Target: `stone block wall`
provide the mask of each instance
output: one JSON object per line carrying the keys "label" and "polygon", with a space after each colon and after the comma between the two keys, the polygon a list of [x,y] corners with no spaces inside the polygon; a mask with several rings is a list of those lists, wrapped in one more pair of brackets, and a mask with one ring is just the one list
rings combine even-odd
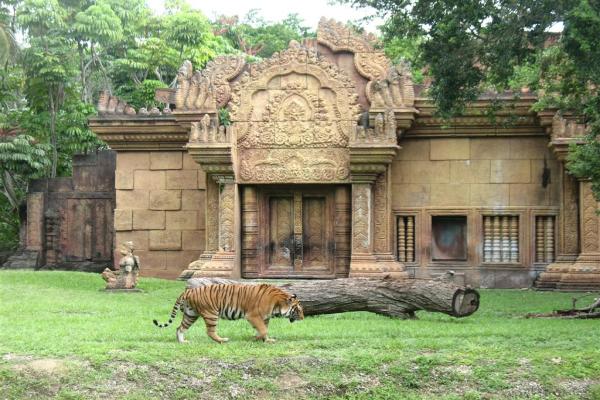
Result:
{"label": "stone block wall", "polygon": [[[392,213],[397,216],[409,216],[415,228],[411,227],[410,240],[415,256],[406,264],[413,277],[428,278],[452,268],[457,272],[457,277],[474,286],[495,287],[528,287],[547,264],[536,260],[536,249],[542,239],[548,243],[555,243],[560,202],[560,166],[554,154],[549,150],[547,137],[542,135],[533,136],[426,138],[406,138],[400,141],[401,148],[392,164]],[[467,259],[460,261],[434,261],[432,254],[432,221],[435,216],[464,216],[466,220]],[[517,223],[518,256],[513,261],[489,262],[484,259],[484,216],[497,216],[501,219],[516,215]],[[536,234],[536,217],[550,216],[553,225],[549,235]],[[498,232],[508,238],[508,226],[504,223]]]}
{"label": "stone block wall", "polygon": [[[439,207],[454,206],[469,207],[548,206],[558,205],[559,197],[559,174],[558,163],[548,147],[548,139],[544,137],[536,137],[490,138],[477,138],[419,139],[405,139],[400,144],[402,148],[392,166],[393,207]],[[544,163],[550,170],[550,182],[546,188],[542,187],[542,178]]]}
{"label": "stone block wall", "polygon": [[133,241],[142,266],[141,275],[168,278],[175,278],[193,261],[197,260],[205,247],[205,213],[206,175],[199,165],[193,161],[185,151],[161,151],[139,152],[118,152],[115,176],[116,202],[115,219],[116,249],[122,241]]}

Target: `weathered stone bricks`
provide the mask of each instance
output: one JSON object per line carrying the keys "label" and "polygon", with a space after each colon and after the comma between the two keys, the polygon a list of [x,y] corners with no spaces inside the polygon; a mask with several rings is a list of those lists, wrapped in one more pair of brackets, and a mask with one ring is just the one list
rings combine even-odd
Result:
{"label": "weathered stone bricks", "polygon": [[430,203],[430,190],[431,185],[427,184],[394,184],[392,187],[393,191],[392,202],[392,206],[397,208],[404,207],[419,207],[428,206]]}
{"label": "weathered stone bricks", "polygon": [[435,185],[431,185],[431,204],[437,206],[463,206],[470,203],[470,188],[468,184],[437,184]]}
{"label": "weathered stone bricks", "polygon": [[134,173],[134,185],[135,189],[146,189],[151,190],[164,189],[166,188],[165,179],[165,171],[136,170]]}
{"label": "weathered stone bricks", "polygon": [[504,206],[508,205],[509,197],[509,184],[470,184],[470,204],[473,206]]}
{"label": "weathered stone bricks", "polygon": [[148,209],[149,205],[149,192],[146,190],[116,190],[116,208],[121,209]]}
{"label": "weathered stone bricks", "polygon": [[138,230],[165,229],[165,211],[138,210],[133,210],[133,229],[135,230],[140,229]]}
{"label": "weathered stone bricks", "polygon": [[196,250],[200,251],[205,249],[205,230],[193,230],[191,231],[182,231],[182,246],[183,250]]}
{"label": "weathered stone bricks", "polygon": [[[136,251],[138,255],[137,250],[148,250],[148,231],[116,231],[115,242],[117,250],[118,250],[122,243],[128,241],[133,241]],[[117,254],[116,260],[118,261],[122,256]]]}
{"label": "weathered stone bricks", "polygon": [[180,251],[170,251],[166,253],[166,264],[168,269],[173,271],[180,272],[186,268],[190,263],[197,260],[201,254],[201,251],[192,251],[182,250]]}
{"label": "weathered stone bricks", "polygon": [[134,189],[134,177],[133,171],[123,170],[115,170],[115,189]]}
{"label": "weathered stone bricks", "polygon": [[182,199],[181,210],[200,210],[204,208],[205,195],[205,191],[197,190],[182,190]]}
{"label": "weathered stone bricks", "polygon": [[201,167],[187,152],[183,153],[182,169],[197,169],[195,170],[201,169]]}
{"label": "weathered stone bricks", "polygon": [[398,152],[397,158],[395,159],[402,160],[429,160],[430,152],[430,140],[406,140],[401,143],[401,148]]}
{"label": "weathered stone bricks", "polygon": [[449,161],[400,161],[393,164],[393,173],[397,175],[400,179],[395,179],[395,183],[417,183],[421,184],[430,183],[450,183],[450,174]]}
{"label": "weathered stone bricks", "polygon": [[180,250],[182,247],[182,235],[181,231],[165,230],[150,230],[149,233],[149,250]]}
{"label": "weathered stone bricks", "polygon": [[116,171],[127,171],[142,170],[149,169],[150,165],[149,153],[143,152],[117,152],[117,160]]}
{"label": "weathered stone bricks", "polygon": [[495,183],[530,183],[531,179],[531,168],[529,160],[491,160],[491,169],[490,182]]}
{"label": "weathered stone bricks", "polygon": [[450,183],[454,184],[463,183],[490,183],[490,160],[458,160],[456,161],[450,161]]}
{"label": "weathered stone bricks", "polygon": [[178,151],[170,151],[168,152],[150,152],[150,169],[153,170],[182,169],[182,153]]}
{"label": "weathered stone bricks", "polygon": [[508,141],[504,138],[470,138],[470,155],[472,160],[479,160],[483,159],[487,160],[498,159],[509,159],[510,147]]}
{"label": "weathered stone bricks", "polygon": [[128,209],[122,210],[124,209],[114,209],[114,226],[115,230],[120,231],[126,231],[132,229],[132,223],[133,217],[132,210]]}
{"label": "weathered stone bricks", "polygon": [[149,208],[152,210],[177,210],[181,209],[181,205],[182,195],[180,190],[153,190],[149,192]]}
{"label": "weathered stone bricks", "polygon": [[547,145],[547,138],[543,137],[538,137],[534,138],[513,138],[509,139],[510,153],[510,159],[545,159],[543,158],[552,159],[553,157]]}
{"label": "weathered stone bricks", "polygon": [[539,184],[510,184],[510,206],[542,206],[549,205],[550,191],[550,187],[544,188]]}
{"label": "weathered stone bricks", "polygon": [[431,140],[430,157],[431,160],[455,160],[460,159],[465,160],[470,158],[470,139],[466,138],[449,138],[447,139],[439,139]]}
{"label": "weathered stone bricks", "polygon": [[189,211],[166,211],[166,229],[175,230],[194,230],[198,229],[197,218],[197,211]]}
{"label": "weathered stone bricks", "polygon": [[197,189],[198,185],[198,170],[170,170],[166,172],[166,189]]}

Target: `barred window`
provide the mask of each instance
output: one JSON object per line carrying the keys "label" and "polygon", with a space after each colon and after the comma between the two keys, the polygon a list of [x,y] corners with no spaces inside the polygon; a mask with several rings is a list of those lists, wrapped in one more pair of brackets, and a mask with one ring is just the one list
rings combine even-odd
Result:
{"label": "barred window", "polygon": [[518,263],[520,255],[519,240],[519,215],[485,215],[483,218],[483,261],[491,263]]}
{"label": "barred window", "polygon": [[552,263],[555,259],[555,216],[535,216],[535,262],[540,263]]}
{"label": "barred window", "polygon": [[403,262],[415,262],[415,216],[398,216],[397,223],[397,243],[398,261]]}

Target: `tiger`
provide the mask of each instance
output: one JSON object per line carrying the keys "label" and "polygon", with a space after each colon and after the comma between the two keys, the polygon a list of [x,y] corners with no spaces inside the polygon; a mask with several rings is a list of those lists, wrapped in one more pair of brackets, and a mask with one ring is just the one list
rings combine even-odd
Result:
{"label": "tiger", "polygon": [[179,343],[186,342],[184,334],[200,316],[204,319],[208,336],[218,343],[225,343],[230,339],[219,336],[216,331],[218,319],[235,320],[245,318],[253,326],[257,333],[255,338],[264,342],[274,342],[275,340],[268,337],[268,325],[271,317],[286,317],[292,322],[304,319],[303,307],[295,294],[290,295],[281,289],[268,284],[253,285],[237,284],[217,284],[187,289],[177,298],[167,323],[159,324],[157,320],[153,320],[154,324],[160,328],[169,327],[179,310],[183,311],[183,319],[176,331],[176,336]]}

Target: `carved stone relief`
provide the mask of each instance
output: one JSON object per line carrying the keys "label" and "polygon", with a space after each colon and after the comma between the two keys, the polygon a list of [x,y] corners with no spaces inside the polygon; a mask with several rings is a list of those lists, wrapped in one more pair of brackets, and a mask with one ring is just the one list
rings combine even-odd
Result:
{"label": "carved stone relief", "polygon": [[563,243],[563,252],[566,254],[577,254],[579,250],[578,213],[578,201],[577,197],[578,189],[578,183],[572,176],[568,174],[564,166],[561,167],[563,175],[563,224],[562,233],[564,242]]}
{"label": "carved stone relief", "polygon": [[349,182],[349,164],[348,145],[350,133],[354,131],[359,111],[356,94],[351,81],[343,72],[311,50],[293,42],[288,49],[260,63],[251,66],[250,71],[243,74],[235,85],[231,103],[231,118],[234,124],[239,160],[239,180],[244,183],[298,183]]}
{"label": "carved stone relief", "polygon": [[194,110],[213,110],[217,108],[225,106],[231,98],[231,90],[229,82],[240,74],[245,65],[245,61],[243,57],[239,56],[219,56],[209,62],[203,70],[194,72],[193,67],[190,61],[185,61],[179,70],[177,77],[178,87],[175,97],[177,111]]}
{"label": "carved stone relief", "polygon": [[352,253],[369,253],[370,251],[371,222],[370,218],[371,214],[371,184],[354,184],[352,188],[353,203],[352,206],[353,217],[352,226]]}
{"label": "carved stone relief", "polygon": [[217,183],[210,179],[206,181],[207,187],[207,196],[206,205],[207,209],[206,218],[206,229],[207,251],[212,252],[217,251],[219,246],[219,232],[218,227],[219,222],[218,218],[219,214],[219,189]]}
{"label": "carved stone relief", "polygon": [[374,234],[374,251],[377,253],[381,253],[389,251],[387,243],[388,243],[387,219],[389,215],[387,208],[387,173],[382,173],[377,178],[374,185],[373,194]]}
{"label": "carved stone relief", "polygon": [[599,218],[596,212],[598,205],[591,188],[591,183],[587,182],[581,182],[582,202],[582,222],[583,226],[582,243],[582,252],[594,253],[600,251],[599,231],[600,229]]}
{"label": "carved stone relief", "polygon": [[258,150],[243,152],[240,159],[240,177],[244,182],[265,183],[279,183],[332,182],[346,182],[349,177],[349,157],[346,151],[339,149],[300,149],[293,151],[281,149],[273,150]]}
{"label": "carved stone relief", "polygon": [[219,231],[219,250],[229,252],[234,250],[234,223],[235,213],[234,209],[235,201],[235,184],[231,182],[220,183],[219,213],[220,211],[219,220],[220,218]]}

